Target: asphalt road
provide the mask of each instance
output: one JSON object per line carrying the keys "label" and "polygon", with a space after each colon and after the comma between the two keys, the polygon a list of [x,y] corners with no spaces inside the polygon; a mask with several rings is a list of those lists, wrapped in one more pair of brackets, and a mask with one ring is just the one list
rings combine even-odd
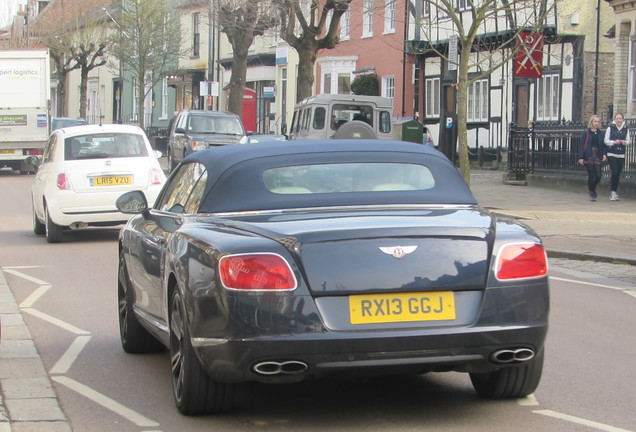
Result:
{"label": "asphalt road", "polygon": [[[327,381],[288,385],[246,385],[241,389],[236,411],[221,416],[187,417],[179,415],[173,404],[170,387],[168,354],[128,355],[122,351],[118,335],[116,285],[117,261],[117,229],[94,229],[65,235],[64,244],[50,244],[32,233],[29,188],[33,177],[14,175],[0,170],[0,202],[7,203],[0,214],[0,266],[31,333],[69,427],[72,431],[325,431],[413,431],[418,430],[453,431],[522,431],[535,430],[636,432],[636,412],[633,408],[633,386],[636,381],[634,330],[636,326],[636,287],[611,278],[611,266],[607,275],[576,270],[565,262],[552,266],[551,326],[547,344],[546,363],[542,383],[534,395],[520,400],[492,401],[480,399],[474,394],[467,375],[455,373],[438,373],[360,381]],[[20,429],[20,419],[12,420],[13,430],[45,430],[49,432],[59,429]]]}

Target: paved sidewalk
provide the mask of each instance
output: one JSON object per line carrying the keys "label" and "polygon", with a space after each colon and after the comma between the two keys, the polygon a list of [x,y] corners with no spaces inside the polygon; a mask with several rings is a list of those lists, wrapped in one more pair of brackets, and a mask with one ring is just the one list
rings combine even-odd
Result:
{"label": "paved sidewalk", "polygon": [[[597,202],[590,203],[584,187],[580,192],[565,191],[553,188],[507,185],[503,183],[503,173],[498,171],[474,170],[471,176],[471,189],[481,205],[495,212],[520,219],[536,231],[542,238],[548,250],[551,265],[568,266],[570,270],[614,277],[636,288],[636,200],[609,201],[608,197],[600,196]],[[0,318],[2,322],[2,339],[0,343],[0,432],[67,432],[72,430],[60,408],[48,374],[44,367],[13,295],[0,270]]]}
{"label": "paved sidewalk", "polygon": [[[540,235],[551,257],[579,259],[591,259],[610,262],[625,262],[636,265],[636,200],[609,201],[609,196],[599,195],[597,202],[590,202],[586,188],[582,186],[581,191],[575,192],[546,187],[509,185],[503,183],[503,173],[499,171],[474,170],[471,175],[471,189],[481,205],[495,212],[512,216],[526,223]],[[636,266],[634,271],[636,278]]]}

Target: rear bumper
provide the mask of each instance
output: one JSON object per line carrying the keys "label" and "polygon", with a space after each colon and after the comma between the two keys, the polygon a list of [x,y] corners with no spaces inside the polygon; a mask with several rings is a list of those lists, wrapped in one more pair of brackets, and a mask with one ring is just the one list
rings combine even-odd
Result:
{"label": "rear bumper", "polygon": [[[375,337],[350,335],[327,335],[313,337],[295,336],[246,340],[214,340],[208,345],[201,339],[194,341],[197,354],[208,373],[213,379],[223,382],[238,382],[254,380],[265,382],[293,382],[328,376],[359,377],[379,375],[409,373],[422,373],[432,371],[483,372],[497,369],[507,365],[495,363],[492,358],[493,353],[503,349],[527,348],[536,353],[542,352],[548,326],[521,328],[476,328],[436,334],[382,334]],[[260,364],[282,364],[295,363],[292,372],[285,372],[284,365],[277,373],[257,373]],[[297,369],[296,364],[306,365],[302,370]]]}
{"label": "rear bumper", "polygon": [[[254,297],[239,301],[240,296],[229,299],[230,314],[219,314],[231,317],[229,321],[219,319],[218,306],[211,304],[209,297],[199,297],[195,302],[199,316],[206,317],[191,324],[192,344],[204,367],[214,380],[236,382],[255,380],[269,382],[288,382],[329,375],[369,375],[437,371],[483,372],[514,365],[498,362],[491,356],[499,350],[531,349],[534,354],[542,352],[548,329],[549,293],[546,279],[523,285],[498,287],[475,292],[480,297],[472,302],[458,302],[458,315],[455,320],[444,322],[397,323],[362,327],[340,326],[339,331],[325,324],[324,317],[311,296],[271,297],[259,304],[254,302]],[[301,373],[268,375],[257,374],[255,364],[270,362],[300,362],[307,366]],[[342,311],[340,319],[347,322],[349,313]]]}
{"label": "rear bumper", "polygon": [[[131,215],[127,215],[123,214],[116,209],[115,205],[116,199],[127,191],[125,191],[78,194],[72,191],[59,191],[53,196],[47,196],[47,204],[51,220],[56,224],[62,226],[69,226],[73,224],[102,224],[106,223],[119,224],[124,223],[130,219]],[[162,185],[146,188],[144,192],[150,205],[154,204]]]}

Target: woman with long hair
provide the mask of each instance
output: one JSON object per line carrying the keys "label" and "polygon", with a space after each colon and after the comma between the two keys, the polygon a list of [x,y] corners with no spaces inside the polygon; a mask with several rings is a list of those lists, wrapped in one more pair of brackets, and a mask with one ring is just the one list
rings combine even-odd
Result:
{"label": "woman with long hair", "polygon": [[578,164],[586,167],[588,178],[588,188],[590,201],[596,201],[597,197],[596,188],[601,179],[601,162],[607,161],[607,157],[605,153],[604,138],[600,130],[601,122],[600,116],[596,115],[591,115],[588,126],[582,134],[579,142],[578,151]]}
{"label": "woman with long hair", "polygon": [[626,146],[630,141],[630,133],[624,122],[624,115],[621,113],[617,113],[614,118],[614,122],[608,127],[605,133],[604,142],[606,146],[606,151],[611,173],[611,189],[610,200],[615,201],[620,200],[617,192],[619,184],[620,176],[624,167],[625,159]]}

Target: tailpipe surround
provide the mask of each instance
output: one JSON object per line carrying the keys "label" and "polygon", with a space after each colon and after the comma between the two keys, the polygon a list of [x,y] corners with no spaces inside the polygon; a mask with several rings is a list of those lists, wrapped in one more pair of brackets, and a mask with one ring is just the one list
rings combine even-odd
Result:
{"label": "tailpipe surround", "polygon": [[258,363],[252,366],[252,370],[257,374],[265,376],[288,375],[298,375],[303,373],[308,370],[308,365],[303,362],[295,360],[289,360],[285,361],[267,361]]}
{"label": "tailpipe surround", "polygon": [[508,364],[524,362],[528,361],[535,357],[535,353],[533,349],[522,347],[524,348],[511,348],[503,349],[496,351],[491,354],[491,359],[494,363],[503,364]]}

